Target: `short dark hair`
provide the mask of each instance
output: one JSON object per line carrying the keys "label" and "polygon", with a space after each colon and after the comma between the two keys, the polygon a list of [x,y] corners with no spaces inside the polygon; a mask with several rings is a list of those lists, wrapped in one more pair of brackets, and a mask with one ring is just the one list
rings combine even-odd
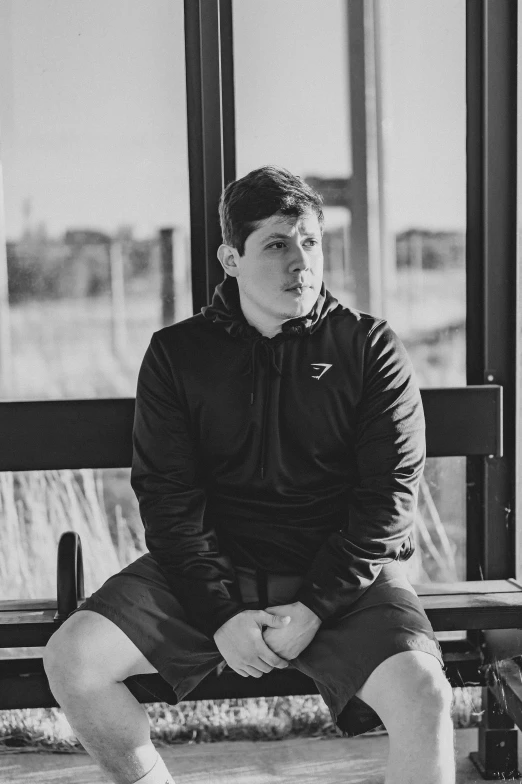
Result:
{"label": "short dark hair", "polygon": [[258,227],[259,222],[268,218],[277,213],[287,216],[298,217],[308,211],[314,211],[322,228],[324,221],[322,207],[323,197],[302,179],[283,168],[267,165],[252,171],[240,179],[230,183],[222,193],[219,205],[219,215],[224,243],[233,247],[239,252],[240,256],[244,255],[246,238]]}

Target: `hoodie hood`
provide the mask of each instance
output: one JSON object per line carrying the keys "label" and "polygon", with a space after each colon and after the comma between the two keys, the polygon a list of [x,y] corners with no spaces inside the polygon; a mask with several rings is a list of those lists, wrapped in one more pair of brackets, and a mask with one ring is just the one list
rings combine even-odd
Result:
{"label": "hoodie hood", "polygon": [[[247,322],[240,307],[239,291],[236,280],[227,275],[224,280],[215,289],[211,304],[200,309],[204,317],[218,325],[222,325],[230,335],[248,338],[255,338],[260,336],[258,330]],[[285,321],[282,325],[282,333],[287,334],[297,335],[310,334],[319,328],[326,316],[338,306],[338,300],[326,289],[323,281],[317,301],[308,315]]]}

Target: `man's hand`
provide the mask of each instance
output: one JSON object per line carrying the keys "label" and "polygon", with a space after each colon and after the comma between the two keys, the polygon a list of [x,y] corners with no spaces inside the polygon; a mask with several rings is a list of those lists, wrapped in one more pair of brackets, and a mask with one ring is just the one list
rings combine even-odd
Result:
{"label": "man's hand", "polygon": [[269,607],[265,611],[273,615],[290,616],[290,623],[284,626],[267,628],[262,635],[270,649],[288,661],[296,657],[310,644],[321,624],[319,617],[305,605],[300,602],[295,602],[291,604]]}
{"label": "man's hand", "polygon": [[291,620],[283,613],[272,614],[262,610],[245,610],[234,616],[224,623],[214,634],[214,640],[220,652],[227,663],[232,669],[244,677],[252,676],[258,678],[276,668],[284,668],[288,666],[288,662],[275,653],[264,641],[262,631],[265,625],[273,630],[277,629],[282,630]]}

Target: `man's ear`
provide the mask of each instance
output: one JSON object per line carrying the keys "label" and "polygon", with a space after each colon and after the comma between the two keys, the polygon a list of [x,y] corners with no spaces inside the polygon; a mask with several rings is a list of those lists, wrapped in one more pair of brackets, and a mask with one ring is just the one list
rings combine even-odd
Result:
{"label": "man's ear", "polygon": [[238,253],[236,249],[231,246],[225,244],[221,244],[218,249],[217,256],[225,272],[232,277],[238,277],[239,271],[237,263]]}

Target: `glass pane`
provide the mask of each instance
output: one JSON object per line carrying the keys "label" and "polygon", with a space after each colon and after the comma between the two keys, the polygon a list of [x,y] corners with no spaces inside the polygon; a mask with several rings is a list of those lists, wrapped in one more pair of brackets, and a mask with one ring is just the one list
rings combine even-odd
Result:
{"label": "glass pane", "polygon": [[396,263],[386,304],[386,316],[407,345],[422,387],[458,386],[466,384],[465,347],[466,294],[465,281],[466,173],[465,4],[457,0],[418,3],[414,0],[400,0],[392,5],[381,2],[384,137],[386,154],[387,220],[395,240]]}
{"label": "glass pane", "polygon": [[462,457],[428,459],[419,490],[419,499],[415,524],[416,551],[407,564],[408,574],[411,581],[417,584],[428,582],[453,582],[466,580],[466,530],[463,522],[466,517],[465,497],[462,491],[466,476],[466,458]]}
{"label": "glass pane", "polygon": [[[362,68],[356,51],[349,51],[349,34],[362,36],[354,14],[347,19],[346,2],[311,0],[268,0],[261,4],[251,0],[234,2],[238,176],[267,162],[283,166],[304,177],[324,194],[326,208],[325,275],[329,288],[345,303],[386,317],[408,347],[422,386],[465,385],[465,160],[465,5],[459,0],[419,3],[413,0],[376,4],[375,35],[365,42],[376,46],[376,82],[359,80],[350,88],[349,72]],[[377,189],[365,202],[354,192],[362,188],[351,161],[362,152],[368,159],[368,190]],[[361,250],[354,223],[356,210],[369,220],[369,251]],[[361,94],[366,102],[367,125],[370,129],[372,111],[377,118],[373,141],[369,132],[363,145],[361,138]],[[356,281],[371,277],[369,301]],[[368,257],[373,259],[370,273]]]}
{"label": "glass pane", "polygon": [[[136,498],[130,484],[130,469],[97,470],[0,473],[0,516],[2,528],[2,546],[0,550],[0,595],[5,599],[44,598],[56,598],[56,570],[58,541],[63,531],[74,530],[80,534],[84,558],[86,595],[95,590],[110,576],[132,561],[145,551],[143,527]],[[12,553],[17,553],[19,558],[13,558]]]}
{"label": "glass pane", "polygon": [[[421,387],[465,386],[465,220],[466,214],[465,5],[461,0],[378,2],[373,36],[366,31],[367,52],[375,45],[375,84],[367,71],[366,82],[348,77],[364,68],[357,53],[363,38],[362,25],[346,2],[311,0],[234,1],[238,176],[269,162],[283,166],[304,177],[324,195],[326,228],[323,242],[326,284],[343,303],[386,318],[406,345]],[[429,459],[419,505],[419,521],[423,561],[409,565],[416,570],[416,581],[465,579],[465,460]],[[369,198],[361,200],[361,170],[353,165],[362,154],[367,158]],[[368,222],[368,248],[360,240],[361,214]],[[361,133],[362,112],[366,112],[366,136]],[[369,299],[358,281],[369,286]],[[454,552],[450,558],[446,536]],[[355,37],[358,47],[349,48]]]}
{"label": "glass pane", "polygon": [[[4,599],[56,597],[56,545],[65,530],[76,530],[81,536],[84,555],[86,595],[96,590],[104,580],[134,560],[145,551],[144,532],[135,495],[130,485],[130,469],[56,471],[0,473],[0,500],[2,539],[0,551],[0,594]],[[409,578],[416,583],[431,581],[450,582],[465,579],[465,537],[461,522],[465,515],[464,502],[460,489],[465,477],[465,458],[428,459],[420,489],[415,531],[417,550],[407,564]]]}
{"label": "glass pane", "polygon": [[[140,3],[71,0],[5,1],[0,4],[0,108],[4,203],[5,222],[0,214],[0,243],[7,242],[8,305],[0,294],[0,396],[4,399],[133,396],[137,371],[153,330],[191,314],[188,256],[189,214],[183,16],[183,4],[162,0]],[[160,229],[174,229],[174,242],[160,241]]]}

